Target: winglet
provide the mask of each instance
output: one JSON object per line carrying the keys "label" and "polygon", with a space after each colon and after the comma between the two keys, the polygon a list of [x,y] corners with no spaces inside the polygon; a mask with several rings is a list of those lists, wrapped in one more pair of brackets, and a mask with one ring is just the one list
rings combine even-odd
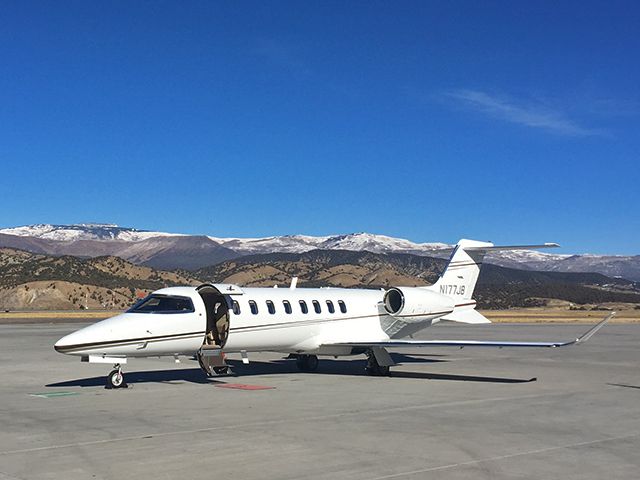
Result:
{"label": "winglet", "polygon": [[616,311],[612,312],[582,335],[573,342],[571,343],[578,344],[583,343],[590,339],[593,335],[607,323],[616,313]]}

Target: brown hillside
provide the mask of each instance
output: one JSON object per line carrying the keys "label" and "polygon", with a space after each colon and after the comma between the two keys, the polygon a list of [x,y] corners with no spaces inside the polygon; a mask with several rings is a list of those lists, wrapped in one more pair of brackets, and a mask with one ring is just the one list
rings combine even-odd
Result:
{"label": "brown hillside", "polygon": [[54,309],[111,308],[122,309],[130,305],[140,296],[157,289],[174,285],[197,285],[198,280],[188,275],[156,270],[151,268],[134,265],[117,257],[101,257],[93,259],[81,259],[69,256],[55,257],[6,248],[1,248],[0,253],[0,308],[5,310],[24,309]]}

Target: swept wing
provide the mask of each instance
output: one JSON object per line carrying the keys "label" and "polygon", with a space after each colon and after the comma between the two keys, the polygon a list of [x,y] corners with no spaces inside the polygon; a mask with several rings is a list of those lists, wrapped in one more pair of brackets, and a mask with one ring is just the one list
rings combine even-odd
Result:
{"label": "swept wing", "polygon": [[392,340],[376,342],[348,342],[331,344],[331,346],[372,347],[404,348],[427,347],[499,347],[497,348],[507,347],[554,348],[580,344],[585,342],[590,338],[610,320],[616,314],[612,312],[582,335],[571,341],[533,342],[505,341],[487,341],[465,340]]}

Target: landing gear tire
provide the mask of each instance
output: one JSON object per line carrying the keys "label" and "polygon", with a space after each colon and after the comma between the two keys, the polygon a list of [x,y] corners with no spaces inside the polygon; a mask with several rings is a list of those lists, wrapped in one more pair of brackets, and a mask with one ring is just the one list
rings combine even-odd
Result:
{"label": "landing gear tire", "polygon": [[111,389],[123,388],[127,388],[127,384],[124,381],[124,376],[121,369],[118,364],[107,376],[107,383],[106,388]]}
{"label": "landing gear tire", "polygon": [[372,367],[368,366],[365,369],[367,375],[374,376],[390,376],[390,367],[386,366],[383,366],[377,365]]}
{"label": "landing gear tire", "polygon": [[308,355],[298,355],[296,359],[296,363],[300,371],[307,372],[312,372],[317,370],[319,363],[319,358],[315,355]]}
{"label": "landing gear tire", "polygon": [[383,366],[379,364],[373,352],[370,350],[366,352],[367,358],[367,364],[365,368],[366,374],[372,376],[390,376],[390,366]]}

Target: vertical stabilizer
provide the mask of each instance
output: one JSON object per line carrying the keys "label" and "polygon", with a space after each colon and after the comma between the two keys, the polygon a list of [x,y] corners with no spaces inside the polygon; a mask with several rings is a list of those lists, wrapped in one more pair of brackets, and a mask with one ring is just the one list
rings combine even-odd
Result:
{"label": "vertical stabilizer", "polygon": [[472,298],[473,293],[480,271],[480,267],[487,250],[484,250],[493,247],[493,243],[461,239],[454,249],[447,265],[437,282],[430,288],[438,293],[452,297],[456,299],[456,303],[461,303],[460,300],[468,300]]}
{"label": "vertical stabilizer", "polygon": [[494,246],[494,243],[461,239],[454,249],[447,265],[437,282],[428,288],[440,294],[455,298],[457,306],[470,306],[472,297],[478,278],[484,257],[488,252],[515,250],[554,248],[560,246],[555,243],[548,243],[533,245]]}

